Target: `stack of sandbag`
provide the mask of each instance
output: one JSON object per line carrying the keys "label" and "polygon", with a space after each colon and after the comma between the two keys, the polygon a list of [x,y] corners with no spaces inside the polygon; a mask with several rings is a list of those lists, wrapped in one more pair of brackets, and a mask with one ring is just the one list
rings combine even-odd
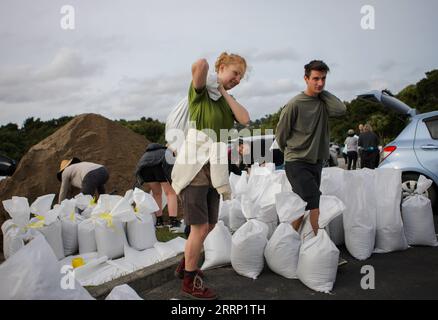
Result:
{"label": "stack of sandbag", "polygon": [[375,170],[375,183],[374,188],[369,191],[374,192],[375,196],[376,210],[376,235],[375,248],[374,252],[379,253],[384,253],[408,249],[408,244],[404,232],[400,208],[402,192],[402,186],[401,171],[396,169],[386,168],[380,168]]}
{"label": "stack of sandbag", "polygon": [[339,251],[336,246],[332,241],[324,228],[337,216],[341,214],[345,209],[343,202],[336,197],[332,196],[321,196],[320,203],[320,215],[318,220],[319,228],[317,235],[303,242],[301,246],[298,260],[297,275],[300,281],[304,283],[306,286],[315,291],[327,293],[331,291],[335,282],[338,264],[339,255]]}
{"label": "stack of sandbag", "polygon": [[218,221],[218,222],[212,231],[208,235],[204,241],[204,254],[205,258],[201,270],[204,270],[231,264],[231,258],[232,236],[229,230],[225,225],[223,221]]}
{"label": "stack of sandbag", "polygon": [[60,260],[65,257],[62,236],[62,226],[59,217],[59,211],[60,207],[56,206],[50,210],[55,194],[48,194],[37,198],[32,204],[30,208],[31,212],[36,216],[30,220],[29,228],[32,228],[41,233],[42,233],[49,244],[52,248],[58,260]]}
{"label": "stack of sandbag", "polygon": [[237,230],[232,236],[231,259],[232,268],[239,274],[254,279],[256,279],[263,269],[264,265],[264,250],[268,240],[269,227],[265,223],[255,219],[255,215],[257,210],[253,210],[249,204],[244,212],[244,216],[249,220]]}
{"label": "stack of sandbag", "polygon": [[155,227],[152,216],[153,213],[159,210],[157,203],[151,195],[137,188],[133,192],[132,198],[135,203],[135,219],[127,223],[127,231],[128,241],[131,246],[137,250],[144,250],[153,247],[157,240],[155,231]]}
{"label": "stack of sandbag", "polygon": [[59,206],[59,217],[61,221],[62,231],[62,235],[64,252],[65,256],[75,255],[79,250],[78,231],[78,227],[79,223],[86,219],[76,212],[76,199],[64,199]]}
{"label": "stack of sandbag", "polygon": [[5,209],[12,218],[4,222],[1,228],[3,235],[3,251],[5,259],[8,259],[25,245],[25,241],[29,241],[35,234],[34,230],[27,227],[30,220],[30,207],[27,198],[14,196],[12,199],[5,200],[2,202]]}
{"label": "stack of sandbag", "polygon": [[422,175],[420,175],[417,182],[416,189],[413,191],[405,189],[408,193],[407,197],[403,199],[402,206],[402,212],[404,231],[409,245],[438,246],[438,243],[434,226],[433,213],[430,199],[425,194],[426,190],[428,190],[432,184],[432,180],[426,178]]}
{"label": "stack of sandbag", "polygon": [[[345,170],[337,167],[331,167],[327,168],[323,168],[322,173],[321,182],[321,186],[320,188],[322,195],[330,195],[335,196],[345,203],[344,182],[344,174]],[[331,221],[327,228],[327,231],[331,239],[337,246],[345,244],[344,234],[343,219],[343,215],[339,215]]]}
{"label": "stack of sandbag", "polygon": [[95,235],[97,250],[100,256],[106,256],[110,259],[114,259],[123,256],[124,252],[124,245],[128,243],[126,237],[123,223],[136,219],[134,210],[127,200],[121,197],[108,195],[105,194],[100,196],[97,204],[92,213],[92,216],[95,220]]}
{"label": "stack of sandbag", "polygon": [[360,170],[352,170],[344,172],[344,195],[343,200],[346,208],[343,214],[343,220],[345,236],[345,244],[347,249],[352,256],[359,260],[364,260],[370,257],[374,249],[376,234],[376,203],[375,194],[373,191],[375,187],[374,170],[366,169]]}
{"label": "stack of sandbag", "polygon": [[292,279],[296,278],[299,254],[301,245],[301,238],[297,231],[292,227],[291,223],[304,215],[305,208],[307,203],[301,199],[298,195],[291,191],[276,194],[276,208],[279,218],[280,223],[267,244],[264,253],[267,264],[272,271],[287,278]]}

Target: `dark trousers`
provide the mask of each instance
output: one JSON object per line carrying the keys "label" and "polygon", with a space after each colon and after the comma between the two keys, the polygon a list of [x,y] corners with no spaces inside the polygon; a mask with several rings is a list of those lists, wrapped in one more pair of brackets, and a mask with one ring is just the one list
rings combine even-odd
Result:
{"label": "dark trousers", "polygon": [[104,166],[99,168],[91,171],[86,174],[82,182],[82,186],[81,191],[84,195],[90,195],[94,196],[96,190],[99,194],[105,194],[105,189],[104,184],[108,181],[109,177],[108,171]]}
{"label": "dark trousers", "polygon": [[348,164],[347,169],[350,170],[355,170],[357,162],[358,154],[356,151],[348,151],[347,154],[348,160]]}
{"label": "dark trousers", "polygon": [[361,163],[362,161],[362,168],[364,168],[375,169],[377,161],[376,158],[379,157],[379,152],[377,151],[363,151],[362,154]]}
{"label": "dark trousers", "polygon": [[307,202],[306,210],[318,209],[321,194],[320,190],[322,167],[322,162],[320,162],[313,164],[302,161],[287,161],[285,164],[285,169],[287,177],[292,187],[293,192],[299,195],[303,200]]}

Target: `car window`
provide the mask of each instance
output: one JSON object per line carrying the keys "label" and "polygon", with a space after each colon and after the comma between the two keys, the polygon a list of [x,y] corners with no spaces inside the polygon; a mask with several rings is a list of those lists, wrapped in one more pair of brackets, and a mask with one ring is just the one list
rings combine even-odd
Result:
{"label": "car window", "polygon": [[433,139],[438,139],[438,116],[432,118],[424,119],[424,121],[428,129],[430,134]]}

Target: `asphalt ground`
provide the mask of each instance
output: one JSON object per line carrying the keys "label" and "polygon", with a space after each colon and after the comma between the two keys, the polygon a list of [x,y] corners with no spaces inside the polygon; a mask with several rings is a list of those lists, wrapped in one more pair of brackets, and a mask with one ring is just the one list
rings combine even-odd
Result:
{"label": "asphalt ground", "polygon": [[[365,261],[358,261],[350,255],[344,246],[340,246],[341,256],[349,262],[338,268],[337,277],[332,292],[328,294],[315,292],[296,279],[287,279],[270,271],[266,264],[263,271],[256,280],[239,275],[229,266],[205,271],[205,283],[216,290],[219,300],[348,300],[395,300],[438,299],[438,247],[431,247],[415,246],[403,251],[380,254],[375,253]],[[169,300],[174,299],[183,300],[187,299],[180,294],[181,280],[175,278],[153,289],[139,292],[140,297],[149,300]],[[372,284],[369,280],[371,268],[363,266],[371,266],[374,271],[374,288],[363,289],[360,283]],[[435,227],[438,231],[437,220],[435,219]]]}

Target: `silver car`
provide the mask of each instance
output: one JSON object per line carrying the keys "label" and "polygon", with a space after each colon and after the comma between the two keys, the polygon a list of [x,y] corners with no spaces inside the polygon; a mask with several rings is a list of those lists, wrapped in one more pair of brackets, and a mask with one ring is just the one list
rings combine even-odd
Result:
{"label": "silver car", "polygon": [[421,114],[417,114],[416,110],[397,99],[389,92],[385,90],[383,91],[372,91],[357,97],[381,103],[384,106],[398,113],[408,116],[410,120],[408,124],[400,134],[391,142],[382,149],[380,168],[394,168],[402,170],[403,190],[415,190],[419,175],[423,175],[434,182],[431,187],[427,190],[426,194],[431,201],[434,213],[438,214],[438,201],[437,197],[438,193],[438,110]]}

